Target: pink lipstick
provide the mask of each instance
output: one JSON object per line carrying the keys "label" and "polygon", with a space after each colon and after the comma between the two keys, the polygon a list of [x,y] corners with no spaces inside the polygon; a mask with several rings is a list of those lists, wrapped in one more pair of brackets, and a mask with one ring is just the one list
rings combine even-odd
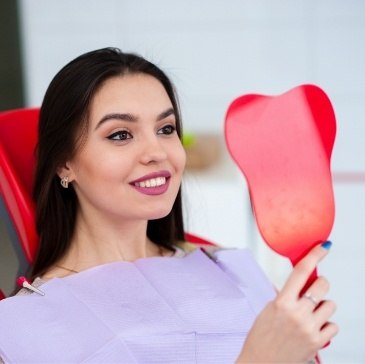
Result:
{"label": "pink lipstick", "polygon": [[170,172],[166,171],[161,171],[157,172],[154,172],[141,177],[135,180],[130,183],[132,187],[133,187],[138,191],[144,194],[149,195],[159,195],[165,193],[168,189],[171,176]]}

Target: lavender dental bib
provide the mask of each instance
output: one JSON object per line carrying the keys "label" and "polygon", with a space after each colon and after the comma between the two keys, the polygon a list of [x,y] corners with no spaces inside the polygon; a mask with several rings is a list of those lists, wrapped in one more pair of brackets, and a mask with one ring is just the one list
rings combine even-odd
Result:
{"label": "lavender dental bib", "polygon": [[259,312],[275,295],[275,291],[247,250],[221,250],[215,253],[215,262],[198,249],[182,258],[153,258],[141,259],[134,262],[120,262],[102,265],[62,279],[53,279],[40,286],[46,296],[36,294],[17,296],[0,301],[0,357],[7,363],[203,363],[233,363],[239,354],[246,336]]}

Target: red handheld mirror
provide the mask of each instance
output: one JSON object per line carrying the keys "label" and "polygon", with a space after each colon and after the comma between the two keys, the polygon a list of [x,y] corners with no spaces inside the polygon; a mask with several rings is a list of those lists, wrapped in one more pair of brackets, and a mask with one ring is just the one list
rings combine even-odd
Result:
{"label": "red handheld mirror", "polygon": [[[300,85],[279,96],[245,95],[234,100],[228,109],[225,122],[225,132],[226,144],[233,159],[245,176],[248,184],[252,206],[260,233],[267,244],[278,253],[289,258],[294,266],[315,244],[326,241],[334,223],[334,200],[330,164],[330,160],[336,132],[336,124],[334,112],[329,98],[319,87],[312,85]],[[316,277],[316,272],[313,272],[310,282]]]}

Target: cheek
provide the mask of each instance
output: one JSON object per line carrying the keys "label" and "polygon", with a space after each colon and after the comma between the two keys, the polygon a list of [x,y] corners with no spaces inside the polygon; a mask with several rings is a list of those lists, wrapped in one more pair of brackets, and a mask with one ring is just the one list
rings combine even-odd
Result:
{"label": "cheek", "polygon": [[99,180],[113,181],[116,176],[121,175],[120,168],[124,163],[118,158],[114,155],[111,156],[106,153],[100,152],[102,153],[85,153],[76,160],[74,164],[75,177],[76,181],[83,182],[88,182],[91,180],[96,183]]}
{"label": "cheek", "polygon": [[186,154],[185,150],[181,144],[179,144],[179,146],[176,151],[175,153],[176,167],[177,170],[182,173],[185,168],[186,162]]}

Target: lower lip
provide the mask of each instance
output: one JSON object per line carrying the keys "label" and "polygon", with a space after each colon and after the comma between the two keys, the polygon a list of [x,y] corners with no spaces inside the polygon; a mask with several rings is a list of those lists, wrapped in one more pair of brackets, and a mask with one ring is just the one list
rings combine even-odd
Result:
{"label": "lower lip", "polygon": [[165,184],[160,186],[152,187],[142,187],[133,185],[131,186],[139,192],[143,194],[152,196],[164,194],[168,189],[170,180],[170,178],[167,178]]}

